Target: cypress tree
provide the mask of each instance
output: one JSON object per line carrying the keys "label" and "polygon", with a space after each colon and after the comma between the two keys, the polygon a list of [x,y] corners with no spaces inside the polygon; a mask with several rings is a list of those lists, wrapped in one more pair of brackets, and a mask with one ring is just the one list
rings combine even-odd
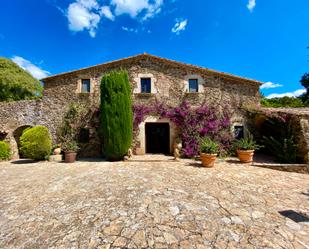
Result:
{"label": "cypress tree", "polygon": [[119,71],[113,71],[107,74],[102,77],[100,89],[101,91],[101,103],[100,107],[101,111],[101,115],[100,119],[101,123],[101,133],[103,137],[104,152],[107,159],[112,161],[121,160],[127,154],[132,142],[133,120],[131,97],[131,89],[127,72],[123,70]]}

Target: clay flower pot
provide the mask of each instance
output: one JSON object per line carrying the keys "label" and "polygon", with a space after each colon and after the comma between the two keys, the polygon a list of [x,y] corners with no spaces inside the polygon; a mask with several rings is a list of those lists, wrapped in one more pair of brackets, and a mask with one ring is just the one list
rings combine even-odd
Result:
{"label": "clay flower pot", "polygon": [[200,157],[202,162],[202,165],[205,167],[210,168],[214,167],[215,162],[217,157],[217,154],[212,154],[200,153]]}
{"label": "clay flower pot", "polygon": [[255,150],[237,150],[238,157],[240,161],[240,162],[245,163],[249,163],[253,161],[254,151]]}
{"label": "clay flower pot", "polygon": [[76,160],[77,153],[72,151],[66,151],[65,154],[65,163],[74,163]]}

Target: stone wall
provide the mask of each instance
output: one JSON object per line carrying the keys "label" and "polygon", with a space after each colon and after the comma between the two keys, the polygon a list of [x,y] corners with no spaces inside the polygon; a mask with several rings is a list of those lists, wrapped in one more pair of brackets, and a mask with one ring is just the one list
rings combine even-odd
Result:
{"label": "stone wall", "polygon": [[[222,77],[189,67],[186,68],[171,64],[167,64],[148,58],[136,60],[119,62],[118,64],[104,65],[81,70],[72,73],[50,78],[45,81],[44,95],[41,100],[31,101],[22,101],[10,103],[0,103],[0,133],[3,129],[7,134],[6,140],[10,141],[16,157],[16,142],[14,145],[13,133],[17,128],[26,125],[44,125],[49,128],[54,141],[57,141],[56,132],[70,103],[79,101],[87,104],[93,111],[99,107],[100,97],[100,81],[103,74],[112,70],[123,68],[127,70],[129,74],[129,78],[132,85],[132,97],[134,103],[150,105],[156,101],[163,102],[168,105],[175,106],[179,105],[183,100],[187,100],[191,105],[196,106],[205,103],[217,106],[220,109],[227,105],[233,110],[233,120],[237,120],[237,122],[244,122],[244,116],[242,110],[243,105],[256,105],[259,101],[259,88],[258,84],[250,83],[239,80],[229,79]],[[83,146],[83,156],[99,156],[101,153],[101,146],[98,134],[98,117],[94,116],[89,122],[88,128],[90,129],[90,143]],[[152,75],[153,80],[154,93],[148,94],[142,94],[137,92],[139,79],[142,74]],[[197,76],[204,80],[201,93],[188,93],[185,79],[191,75]],[[80,81],[84,78],[90,78],[91,82],[91,93],[87,94],[79,93]]]}

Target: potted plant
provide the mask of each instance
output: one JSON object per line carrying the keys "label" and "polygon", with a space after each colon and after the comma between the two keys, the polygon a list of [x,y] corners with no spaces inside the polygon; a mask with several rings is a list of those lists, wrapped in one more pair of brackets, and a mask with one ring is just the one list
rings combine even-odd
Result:
{"label": "potted plant", "polygon": [[260,148],[262,146],[257,145],[253,138],[251,134],[249,134],[246,138],[242,138],[242,139],[236,141],[235,146],[239,160],[243,163],[249,163],[253,161],[253,158],[255,150]]}
{"label": "potted plant", "polygon": [[62,148],[65,154],[65,163],[74,163],[76,160],[77,152],[79,149],[79,147],[76,141],[67,141],[62,144]]}
{"label": "potted plant", "polygon": [[203,166],[211,168],[212,167],[214,167],[214,164],[216,160],[218,152],[219,152],[219,144],[208,137],[204,137],[206,138],[201,139],[200,144],[200,156],[202,163]]}

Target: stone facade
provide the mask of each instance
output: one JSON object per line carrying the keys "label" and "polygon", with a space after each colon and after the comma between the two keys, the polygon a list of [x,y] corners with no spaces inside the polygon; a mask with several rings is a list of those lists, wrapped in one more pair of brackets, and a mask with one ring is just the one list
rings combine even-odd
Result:
{"label": "stone facade", "polygon": [[[187,100],[191,105],[196,106],[205,103],[217,106],[218,110],[226,105],[230,106],[233,112],[232,121],[238,124],[245,124],[245,119],[243,114],[242,107],[248,105],[257,105],[259,101],[259,82],[194,66],[144,54],[100,65],[49,77],[44,80],[45,85],[42,99],[33,101],[22,101],[10,103],[0,103],[0,135],[11,144],[16,158],[17,154],[17,146],[14,134],[19,127],[39,125],[46,125],[49,129],[54,141],[57,141],[56,132],[70,103],[79,101],[85,103],[93,110],[98,109],[100,100],[100,81],[103,74],[113,70],[122,68],[127,70],[132,84],[132,98],[134,103],[151,105],[158,101],[173,106],[179,105],[183,100]],[[82,146],[82,156],[101,156],[101,145],[97,130],[98,124],[98,118],[95,111],[89,120],[88,126],[90,133],[90,142]],[[151,78],[152,93],[143,94],[140,90],[140,77]],[[199,80],[199,93],[188,93],[188,80],[192,77]],[[81,79],[90,79],[90,93],[81,93]],[[145,153],[144,132],[139,135],[141,148],[135,148],[140,155]],[[148,117],[154,122],[166,122],[153,117]],[[175,138],[176,132],[172,130],[170,143]],[[145,126],[144,122],[141,127]]]}

